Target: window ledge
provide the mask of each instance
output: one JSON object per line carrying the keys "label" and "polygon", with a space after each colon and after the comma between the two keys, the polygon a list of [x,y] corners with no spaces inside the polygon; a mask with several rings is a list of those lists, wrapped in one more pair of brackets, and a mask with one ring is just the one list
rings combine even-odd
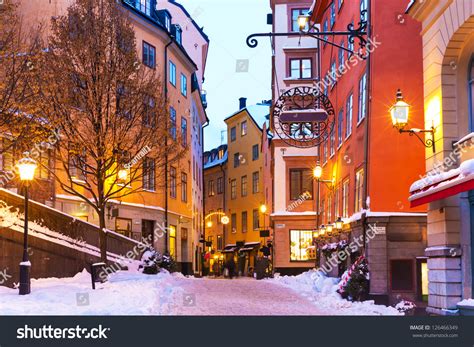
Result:
{"label": "window ledge", "polygon": [[357,128],[360,124],[362,124],[365,119],[365,116],[359,120],[358,121],[356,125]]}

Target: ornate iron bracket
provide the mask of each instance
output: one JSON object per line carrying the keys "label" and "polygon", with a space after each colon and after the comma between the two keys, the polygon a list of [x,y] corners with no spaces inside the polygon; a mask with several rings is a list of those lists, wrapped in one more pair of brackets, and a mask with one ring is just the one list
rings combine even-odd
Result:
{"label": "ornate iron bracket", "polygon": [[[399,129],[400,134],[401,133],[407,133],[411,136],[416,136],[420,141],[426,148],[432,148],[434,153],[436,152],[435,147],[435,138],[434,136],[435,132],[435,128],[433,127],[430,129],[413,129],[407,130]],[[424,140],[419,134],[421,133],[429,133],[431,134],[431,138]]]}
{"label": "ornate iron bracket", "polygon": [[333,36],[348,36],[348,43],[354,44],[356,39],[358,40],[360,49],[363,49],[367,44],[367,22],[365,19],[367,15],[367,11],[365,10],[361,12],[362,20],[358,23],[358,27],[355,28],[353,23],[347,24],[347,31],[321,31],[315,26],[312,27],[307,31],[280,33],[256,33],[248,36],[246,41],[249,48],[254,48],[258,46],[258,37],[280,37],[284,36],[289,37],[310,37],[331,45],[342,49],[352,54],[355,54],[365,59],[366,59],[366,55],[361,54],[360,51],[356,52],[340,45],[332,42],[322,37]]}

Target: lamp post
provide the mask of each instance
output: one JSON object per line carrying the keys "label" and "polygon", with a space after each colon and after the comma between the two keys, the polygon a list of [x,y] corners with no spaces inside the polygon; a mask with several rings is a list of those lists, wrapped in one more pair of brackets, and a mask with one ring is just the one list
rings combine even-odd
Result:
{"label": "lamp post", "polygon": [[29,260],[28,247],[28,208],[29,192],[28,190],[30,182],[34,179],[35,173],[37,166],[36,161],[29,157],[29,153],[25,152],[23,157],[17,164],[21,181],[24,182],[24,186],[25,190],[24,197],[25,204],[24,209],[24,229],[23,252],[22,262],[20,264],[20,272],[19,295],[25,295],[30,294],[31,290],[30,271],[31,264]]}
{"label": "lamp post", "polygon": [[[435,152],[435,129],[434,125],[429,129],[422,129],[414,128],[406,130],[404,128],[408,125],[410,105],[405,102],[402,93],[400,89],[397,90],[396,102],[390,109],[391,118],[393,127],[397,129],[401,133],[407,133],[411,136],[415,136],[421,141],[424,146],[428,148],[432,148],[434,154]],[[427,133],[431,134],[431,138],[424,140],[419,134],[421,133]]]}

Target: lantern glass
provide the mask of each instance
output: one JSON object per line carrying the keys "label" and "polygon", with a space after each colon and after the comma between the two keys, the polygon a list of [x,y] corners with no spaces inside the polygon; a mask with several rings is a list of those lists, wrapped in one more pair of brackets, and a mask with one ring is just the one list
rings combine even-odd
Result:
{"label": "lantern glass", "polygon": [[227,225],[229,222],[229,217],[225,216],[224,215],[221,219],[221,223],[225,225]]}
{"label": "lantern glass", "polygon": [[326,228],[326,230],[329,234],[330,233],[333,231],[333,226],[332,224],[328,224]]}
{"label": "lantern glass", "polygon": [[263,203],[260,207],[260,212],[262,213],[266,213],[267,211],[267,206],[264,204]]}
{"label": "lantern glass", "polygon": [[297,20],[300,31],[303,31],[308,28],[309,20],[309,15],[300,15]]}
{"label": "lantern glass", "polygon": [[126,181],[128,178],[128,170],[124,169],[120,169],[118,172],[118,179],[122,181]]}
{"label": "lantern glass", "polygon": [[20,160],[19,161],[17,165],[19,171],[20,179],[23,181],[31,181],[33,180],[35,175],[35,171],[37,167],[36,161],[31,158],[27,156],[26,156]]}
{"label": "lantern glass", "polygon": [[208,228],[211,228],[213,225],[212,221],[208,221],[206,225],[207,225]]}
{"label": "lantern glass", "polygon": [[336,227],[338,230],[342,230],[343,228],[343,222],[340,216],[336,222]]}
{"label": "lantern glass", "polygon": [[321,166],[319,165],[317,165],[313,170],[313,174],[314,178],[319,179],[322,177],[322,172],[323,170]]}

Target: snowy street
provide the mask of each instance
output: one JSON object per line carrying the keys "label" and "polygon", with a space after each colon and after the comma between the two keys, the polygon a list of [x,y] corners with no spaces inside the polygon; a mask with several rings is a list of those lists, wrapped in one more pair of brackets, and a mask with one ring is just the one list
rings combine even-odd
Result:
{"label": "snowy street", "polygon": [[226,279],[202,278],[188,278],[178,273],[170,274],[164,272],[157,275],[146,275],[136,272],[120,272],[111,276],[109,282],[102,284],[95,291],[91,289],[89,273],[84,271],[71,278],[60,279],[52,278],[32,281],[32,294],[27,296],[19,296],[17,290],[0,286],[0,315],[397,315],[398,311],[390,307],[375,305],[371,302],[355,303],[344,300],[335,292],[334,279],[328,278],[316,279],[308,272],[298,276],[288,276],[258,281],[250,278]]}

